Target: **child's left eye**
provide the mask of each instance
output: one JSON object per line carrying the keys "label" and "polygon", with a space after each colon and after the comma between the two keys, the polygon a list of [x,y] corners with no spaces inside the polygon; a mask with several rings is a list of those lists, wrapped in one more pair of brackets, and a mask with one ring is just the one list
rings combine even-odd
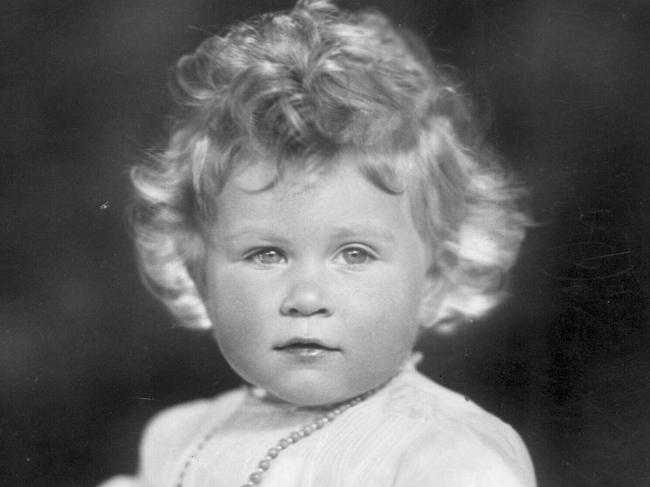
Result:
{"label": "child's left eye", "polygon": [[344,263],[352,265],[357,264],[366,264],[375,259],[370,253],[370,252],[362,248],[358,247],[350,247],[344,249],[339,253],[340,259],[342,259]]}

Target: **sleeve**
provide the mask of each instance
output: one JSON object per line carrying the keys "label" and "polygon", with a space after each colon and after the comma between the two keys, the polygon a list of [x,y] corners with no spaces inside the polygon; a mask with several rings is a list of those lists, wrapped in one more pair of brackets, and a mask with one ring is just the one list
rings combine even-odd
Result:
{"label": "sleeve", "polygon": [[150,487],[149,485],[135,478],[130,476],[120,475],[121,476],[116,476],[109,479],[100,484],[98,487]]}
{"label": "sleeve", "polygon": [[172,471],[179,456],[193,437],[202,417],[206,414],[209,407],[209,401],[200,400],[173,407],[163,411],[153,418],[146,426],[139,448],[139,468],[136,476],[128,476],[122,475],[113,477],[100,484],[98,487],[160,487],[167,474]]}
{"label": "sleeve", "polygon": [[437,430],[423,433],[412,442],[402,456],[394,487],[535,487],[536,483],[533,468],[525,446],[517,434],[510,427],[497,438],[467,428],[459,428],[449,431]]}
{"label": "sleeve", "polygon": [[[157,487],[166,483],[169,476],[173,474],[176,463],[192,440],[196,436],[196,432],[209,408],[209,401],[199,400],[165,410],[152,419],[145,429],[140,447],[138,476],[140,484],[136,487]],[[127,483],[124,487],[130,487]]]}

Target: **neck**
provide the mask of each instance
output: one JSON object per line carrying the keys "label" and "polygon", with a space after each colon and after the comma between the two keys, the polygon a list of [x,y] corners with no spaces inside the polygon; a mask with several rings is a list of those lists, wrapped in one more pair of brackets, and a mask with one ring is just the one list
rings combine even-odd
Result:
{"label": "neck", "polygon": [[366,396],[377,391],[382,389],[403,371],[413,369],[422,359],[422,354],[419,352],[413,352],[404,362],[394,375],[382,384],[368,391],[364,391],[354,396],[341,400],[325,404],[304,406],[289,402],[282,399],[265,389],[247,383],[249,394],[261,401],[291,410],[303,410],[307,411],[314,410],[327,410],[332,409],[356,398],[357,397]]}

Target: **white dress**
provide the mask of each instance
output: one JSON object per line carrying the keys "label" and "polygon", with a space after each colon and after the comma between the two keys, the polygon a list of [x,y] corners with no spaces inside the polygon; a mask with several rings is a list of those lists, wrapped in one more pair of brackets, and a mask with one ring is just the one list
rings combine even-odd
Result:
{"label": "white dress", "polygon": [[[259,487],[535,487],[535,475],[526,447],[512,428],[467,399],[433,382],[408,365],[403,371],[375,394],[343,413],[332,422],[281,452],[264,474]],[[109,480],[99,487],[178,487],[182,477],[182,487],[239,487],[245,483],[269,448],[293,431],[323,414],[322,410],[311,408],[297,408],[260,399],[243,387],[212,399],[190,402],[162,412],[148,425],[142,442],[139,472],[135,477],[120,476]]]}

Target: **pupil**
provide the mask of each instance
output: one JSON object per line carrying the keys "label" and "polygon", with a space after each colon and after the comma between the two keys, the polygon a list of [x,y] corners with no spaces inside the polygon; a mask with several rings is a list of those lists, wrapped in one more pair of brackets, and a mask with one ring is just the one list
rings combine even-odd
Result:
{"label": "pupil", "polygon": [[258,261],[262,263],[274,263],[278,261],[278,257],[279,255],[277,251],[273,250],[265,250],[267,251],[260,252],[257,257]]}
{"label": "pupil", "polygon": [[361,262],[364,260],[364,252],[358,249],[351,249],[347,251],[347,260],[350,262],[356,263]]}

